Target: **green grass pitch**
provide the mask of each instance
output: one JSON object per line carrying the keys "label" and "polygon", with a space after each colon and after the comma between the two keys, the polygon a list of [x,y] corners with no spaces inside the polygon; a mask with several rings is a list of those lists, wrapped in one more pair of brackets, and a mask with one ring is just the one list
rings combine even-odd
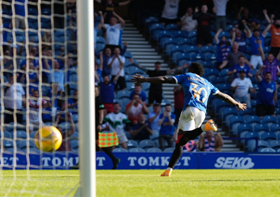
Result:
{"label": "green grass pitch", "polygon": [[[147,197],[165,197],[169,196],[173,197],[188,196],[215,197],[219,196],[242,197],[246,196],[251,197],[275,197],[280,196],[280,170],[174,170],[171,177],[159,177],[163,170],[98,170],[96,173],[97,197],[136,197],[140,196]],[[20,196],[37,197],[52,196],[56,197],[63,196],[74,196],[74,194],[79,182],[79,171],[73,170],[41,170],[29,170],[29,177],[26,170],[8,171],[0,171],[0,196],[14,196],[18,197]]]}

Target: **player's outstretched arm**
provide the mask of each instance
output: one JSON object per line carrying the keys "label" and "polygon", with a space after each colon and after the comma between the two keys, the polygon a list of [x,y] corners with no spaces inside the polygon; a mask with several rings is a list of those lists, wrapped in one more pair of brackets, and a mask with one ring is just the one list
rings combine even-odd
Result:
{"label": "player's outstretched arm", "polygon": [[132,77],[131,82],[135,84],[139,83],[143,83],[146,82],[160,84],[165,83],[176,84],[176,82],[174,78],[172,77],[161,76],[155,77],[148,77],[144,78],[143,76],[137,74],[133,76]]}
{"label": "player's outstretched arm", "polygon": [[244,109],[245,111],[247,107],[246,104],[242,103],[240,103],[236,101],[230,96],[224,93],[220,92],[218,92],[215,96],[228,103],[234,105],[239,108],[239,109],[244,111]]}

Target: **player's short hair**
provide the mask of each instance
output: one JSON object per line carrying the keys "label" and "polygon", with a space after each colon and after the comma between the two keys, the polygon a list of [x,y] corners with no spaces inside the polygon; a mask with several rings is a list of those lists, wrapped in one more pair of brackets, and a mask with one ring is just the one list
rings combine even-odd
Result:
{"label": "player's short hair", "polygon": [[160,106],[160,104],[158,103],[154,103],[153,106],[154,107]]}
{"label": "player's short hair", "polygon": [[271,76],[271,72],[266,72],[266,74],[264,75],[270,74]]}
{"label": "player's short hair", "polygon": [[143,86],[139,83],[137,83],[134,85],[135,87],[138,86],[142,87]]}
{"label": "player's short hair", "polygon": [[162,63],[158,61],[154,63],[156,64],[154,65],[158,64],[160,64]]}
{"label": "player's short hair", "polygon": [[240,69],[239,74],[242,73],[247,73],[243,70],[241,70]]}
{"label": "player's short hair", "polygon": [[113,105],[120,105],[119,102],[114,102]]}
{"label": "player's short hair", "polygon": [[132,96],[134,97],[136,95],[140,97],[140,95],[136,93]]}
{"label": "player's short hair", "polygon": [[192,73],[194,73],[200,76],[203,76],[204,72],[204,68],[202,64],[195,62],[194,62],[188,67],[188,71]]}
{"label": "player's short hair", "polygon": [[97,84],[95,84],[95,88],[97,88],[100,92],[100,86]]}
{"label": "player's short hair", "polygon": [[171,104],[166,104],[165,107],[166,107],[170,106],[171,108]]}
{"label": "player's short hair", "polygon": [[243,55],[241,55],[237,58],[239,59],[243,57],[244,58],[246,57]]}

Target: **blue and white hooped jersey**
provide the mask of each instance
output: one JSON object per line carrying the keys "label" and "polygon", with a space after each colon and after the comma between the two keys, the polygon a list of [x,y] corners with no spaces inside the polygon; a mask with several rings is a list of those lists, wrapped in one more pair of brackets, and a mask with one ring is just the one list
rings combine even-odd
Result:
{"label": "blue and white hooped jersey", "polygon": [[177,84],[181,84],[184,91],[184,106],[183,110],[184,110],[189,106],[195,107],[202,111],[206,112],[208,99],[211,94],[214,95],[218,93],[220,91],[215,87],[210,83],[210,82],[196,74],[192,73],[186,73],[181,75],[177,75],[173,77],[176,81]]}

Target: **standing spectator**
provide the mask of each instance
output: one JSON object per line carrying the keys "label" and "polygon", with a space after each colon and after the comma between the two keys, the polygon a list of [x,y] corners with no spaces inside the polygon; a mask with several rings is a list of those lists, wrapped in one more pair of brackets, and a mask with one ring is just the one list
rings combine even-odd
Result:
{"label": "standing spectator", "polygon": [[250,78],[246,78],[246,74],[244,70],[241,70],[239,73],[239,78],[235,78],[231,85],[231,87],[234,92],[234,98],[237,102],[246,103],[247,107],[247,108],[251,108],[250,96],[248,92],[249,92],[249,89],[252,93],[256,93],[256,92],[253,88],[252,82],[251,82]]}
{"label": "standing spectator", "polygon": [[25,19],[26,18],[24,18],[26,14],[25,11],[25,0],[15,0],[14,8],[16,17],[15,20],[16,25],[15,28],[19,28],[24,29],[26,28]]}
{"label": "standing spectator", "polygon": [[100,97],[104,104],[104,108],[106,109],[108,113],[110,113],[114,111],[113,109],[114,97],[114,90],[121,72],[122,72],[123,68],[121,68],[115,77],[110,82],[110,79],[107,75],[103,77],[103,82],[101,82],[99,83],[100,89]]}
{"label": "standing spectator", "polygon": [[149,112],[148,117],[149,128],[152,130],[154,130],[159,131],[161,127],[158,125],[160,112],[161,111],[160,104],[156,103],[154,104],[153,105],[153,112]]}
{"label": "standing spectator", "polygon": [[195,13],[193,17],[193,19],[196,19],[198,23],[197,30],[197,44],[199,48],[206,44],[210,46],[212,45],[213,39],[212,41],[211,28],[211,20],[214,18],[212,14],[207,13],[208,8],[207,5],[202,5],[201,9],[201,13],[198,13],[199,10],[198,7],[195,9]]}
{"label": "standing spectator", "polygon": [[237,15],[237,19],[239,20],[238,28],[243,31],[245,30],[245,24],[244,26],[243,21],[244,19],[247,23],[250,29],[252,25],[252,17],[248,9],[248,8],[241,7]]}
{"label": "standing spectator", "polygon": [[144,114],[142,113],[140,113],[138,117],[139,121],[139,122],[133,124],[133,125],[129,132],[130,132],[133,137],[133,139],[139,142],[142,140],[149,139],[149,136],[152,135],[153,135],[153,131],[148,127],[148,123],[147,122]]}
{"label": "standing spectator", "polygon": [[[113,11],[114,16],[111,17],[110,22],[109,24],[105,24],[106,34],[106,47],[109,47],[113,52],[116,47],[120,47],[122,42],[121,38],[122,36],[122,30],[125,24],[125,21],[118,15],[114,12]],[[118,19],[120,22],[120,24],[118,24]]]}
{"label": "standing spectator", "polygon": [[251,71],[250,67],[246,64],[245,63],[245,57],[244,55],[240,55],[238,59],[238,64],[233,65],[229,70],[227,74],[229,75],[234,74],[234,78],[238,78],[238,75],[241,70],[242,70],[246,73],[246,77],[252,77]]}
{"label": "standing spectator", "polygon": [[220,28],[224,31],[226,31],[226,8],[227,2],[230,0],[213,0],[214,6],[214,10],[216,14],[215,29],[216,33]]}
{"label": "standing spectator", "polygon": [[182,24],[181,30],[184,31],[188,32],[196,30],[197,26],[197,20],[194,20],[193,17],[193,10],[190,6],[189,8],[188,6],[186,14],[181,18],[181,26]]}
{"label": "standing spectator", "polygon": [[127,144],[126,142],[128,141],[125,133],[124,132],[125,124],[127,124],[131,122],[128,120],[126,115],[120,112],[120,110],[121,108],[119,103],[115,102],[113,107],[115,112],[107,114],[104,120],[104,121],[106,124],[106,128],[103,128],[103,130],[108,130],[111,132],[116,132],[117,135],[119,140],[119,144],[123,147],[121,148],[127,149]]}
{"label": "standing spectator", "polygon": [[229,54],[231,50],[231,43],[228,41],[226,36],[222,36],[221,39],[221,41],[219,41],[219,35],[222,31],[222,29],[219,29],[215,35],[215,41],[217,45],[217,65],[219,69],[221,65],[227,64],[227,59]]}
{"label": "standing spectator", "polygon": [[176,116],[175,122],[174,125],[177,125],[178,124],[181,113],[184,106],[184,93],[183,89],[181,85],[180,85],[176,87],[175,86],[173,91],[174,93],[174,113]]}
{"label": "standing spectator", "polygon": [[213,134],[213,131],[209,130],[211,131],[206,131],[206,133],[205,135],[201,134],[200,137],[198,145],[198,148],[202,151],[209,152],[213,152],[215,151],[220,152],[221,150],[221,148],[224,144],[223,140],[219,132],[216,132],[216,135]]}
{"label": "standing spectator", "polygon": [[251,46],[251,59],[250,61],[252,65],[256,68],[259,66],[263,65],[262,59],[258,49],[259,49],[258,39],[262,41],[262,47],[264,48],[264,40],[267,34],[267,33],[271,26],[271,24],[268,24],[268,25],[265,29],[261,35],[259,31],[260,30],[255,29],[252,35],[251,31],[247,25],[245,20],[244,20],[242,21],[245,27],[247,32],[246,33],[247,38],[251,39],[250,40]]}
{"label": "standing spectator", "polygon": [[275,115],[275,103],[277,100],[277,86],[276,82],[272,81],[272,77],[271,73],[267,72],[263,79],[260,75],[261,71],[266,67],[264,66],[262,66],[256,73],[255,75],[258,82],[259,92],[257,100],[256,113],[261,118],[266,115]]}
{"label": "standing spectator", "polygon": [[161,21],[163,25],[167,25],[173,23],[177,23],[179,25],[180,20],[177,15],[178,14],[179,4],[180,0],[165,0],[165,4],[164,8],[162,12]]}
{"label": "standing spectator", "polygon": [[[182,70],[186,68],[187,68],[188,64],[187,63],[181,67],[179,67],[175,69],[168,70],[162,71],[160,70],[161,66],[161,63],[159,62],[155,62],[155,66],[154,64],[155,70],[146,70],[146,69],[139,66],[138,67],[146,71],[146,72],[149,76],[150,77],[154,77],[168,75],[174,72]],[[150,107],[154,102],[154,101],[157,103],[161,103],[162,99],[162,84],[157,84],[151,83],[149,91],[149,97],[148,99]]]}
{"label": "standing spectator", "polygon": [[115,2],[112,0],[95,0],[96,2],[101,3],[102,7],[102,10],[105,15],[106,13],[105,18],[105,23],[109,23],[111,18],[112,17],[115,15],[113,14],[116,8],[116,7],[123,6],[129,4],[131,0],[129,0],[122,2]]}
{"label": "standing spectator", "polygon": [[122,90],[126,88],[126,82],[124,76],[124,71],[125,57],[121,56],[120,53],[120,48],[118,47],[117,46],[114,50],[114,56],[109,59],[108,62],[108,67],[111,68],[111,76],[112,76],[111,80],[114,80],[116,75],[119,73],[119,75],[115,88],[115,90]]}
{"label": "standing spectator", "polygon": [[[239,51],[239,46],[237,42],[234,42],[232,46],[232,49],[227,58],[227,61],[226,62],[222,62],[224,63],[218,67],[221,69],[222,69],[226,67],[229,68],[236,64],[238,64],[238,60],[240,56],[244,56],[245,57],[244,54],[244,53]],[[253,67],[247,59],[245,58],[245,62],[246,64],[250,66],[250,68],[254,68]]]}
{"label": "standing spectator", "polygon": [[126,109],[126,113],[128,117],[129,120],[134,124],[138,123],[139,119],[138,119],[140,114],[143,113],[148,114],[149,112],[148,108],[147,108],[145,103],[141,100],[139,95],[137,94],[136,93],[133,97],[133,100],[129,103],[127,104]]}
{"label": "standing spectator", "polygon": [[280,50],[280,18],[278,18],[275,20],[275,24],[273,24],[274,15],[271,15],[271,19],[269,18],[267,14],[267,10],[263,10],[263,12],[268,23],[271,24],[272,24],[270,29],[271,35],[271,45],[270,54],[271,52],[274,56],[275,57],[279,54]]}
{"label": "standing spectator", "polygon": [[234,42],[238,43],[239,47],[239,51],[245,53],[246,51],[246,38],[245,34],[238,29],[237,28],[233,28],[233,37],[235,36]]}
{"label": "standing spectator", "polygon": [[102,28],[103,25],[104,27],[104,18],[101,11],[98,12],[100,16],[100,23],[95,27],[94,28],[94,49],[96,49],[96,45],[97,35],[98,31]]}
{"label": "standing spectator", "polygon": [[29,119],[30,129],[29,127],[30,134],[33,130],[34,126],[37,126],[37,128],[42,127],[44,123],[42,120],[42,117],[40,113],[39,115],[39,111],[40,107],[42,109],[47,107],[48,106],[48,102],[45,100],[41,98],[39,98],[39,92],[38,90],[34,90],[32,94],[32,98],[29,99],[29,108],[30,110],[29,115]]}
{"label": "standing spectator", "polygon": [[271,73],[272,79],[272,81],[276,81],[277,79],[277,74],[279,75],[280,73],[278,71],[278,63],[280,59],[280,50],[276,58],[275,57],[270,51],[265,59],[265,55],[262,47],[261,40],[258,41],[259,45],[259,51],[260,53],[265,67],[264,68],[262,71],[262,78],[264,78],[266,74],[267,73]]}
{"label": "standing spectator", "polygon": [[146,101],[147,97],[145,92],[143,91],[142,90],[142,85],[140,84],[135,84],[135,89],[131,91],[130,96],[130,100],[132,100],[134,95],[137,94],[139,95],[140,99],[144,102]]}
{"label": "standing spectator", "polygon": [[[5,84],[4,93],[4,97],[5,97],[4,101],[5,111],[9,111],[7,112],[5,112],[5,123],[15,122],[20,123],[22,123],[22,110],[24,105],[25,107],[25,92],[21,84],[16,82],[16,80],[17,76],[15,74],[11,74],[9,77],[9,79],[8,83]],[[16,115],[16,119],[14,119],[14,112]]]}
{"label": "standing spectator", "polygon": [[160,131],[159,142],[160,149],[163,151],[165,147],[165,141],[167,141],[168,145],[168,147],[173,147],[173,138],[174,130],[173,126],[176,118],[176,115],[172,113],[171,114],[172,108],[170,104],[165,105],[165,109],[164,113],[160,114],[159,119],[160,119],[158,123],[161,127]]}

